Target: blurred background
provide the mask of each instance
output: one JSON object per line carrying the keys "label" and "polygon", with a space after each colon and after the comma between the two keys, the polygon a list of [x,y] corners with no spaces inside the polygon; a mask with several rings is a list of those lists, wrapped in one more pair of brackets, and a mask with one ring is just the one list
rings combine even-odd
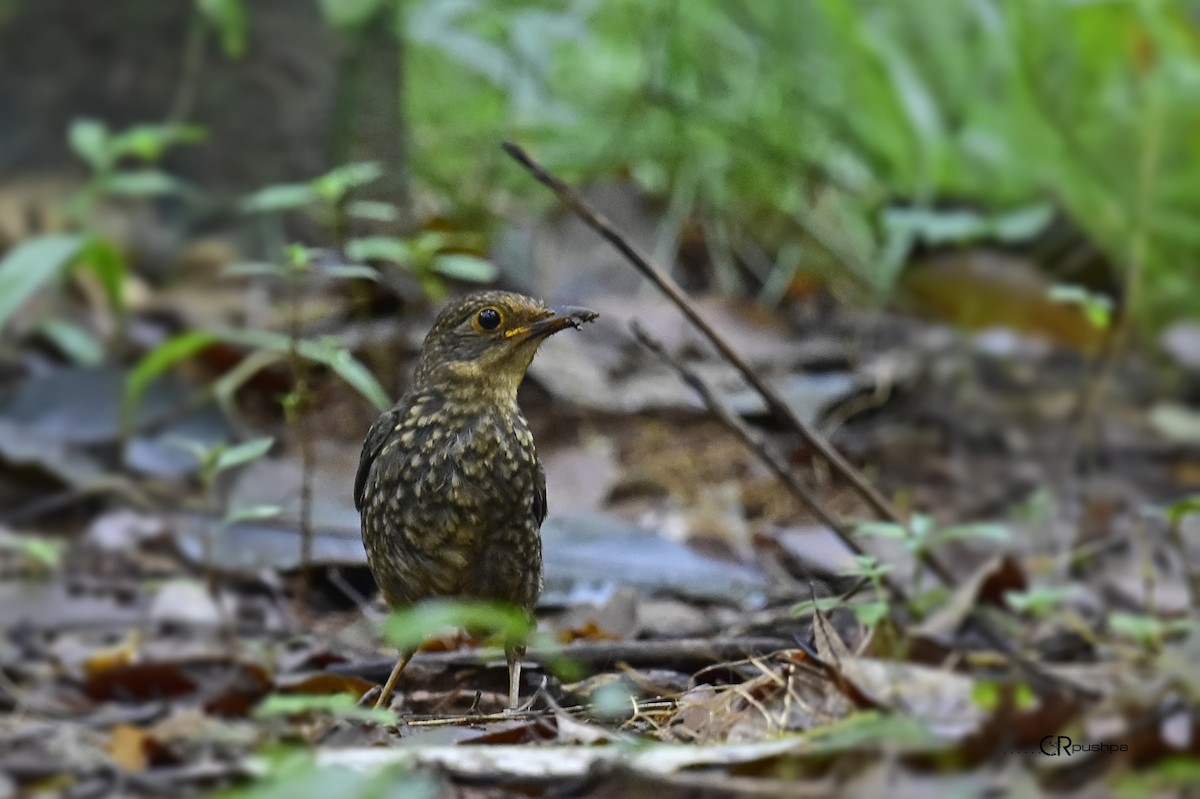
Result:
{"label": "blurred background", "polygon": [[[1074,577],[1124,605],[1187,608],[1196,584],[1181,548],[1151,589],[1130,568],[1133,530],[1154,530],[1175,547],[1200,466],[1200,2],[1153,0],[566,1],[462,0],[0,0],[0,567],[0,605],[38,629],[80,628],[98,613],[110,629],[87,646],[111,645],[138,618],[220,628],[232,617],[245,637],[296,629],[282,597],[304,595],[308,629],[343,652],[383,652],[358,611],[372,596],[350,492],[360,444],[370,423],[404,388],[421,338],[446,298],[488,284],[600,310],[599,322],[546,343],[521,393],[550,481],[545,625],[567,639],[710,635],[809,596],[809,580],[836,587],[856,561],[702,405],[675,373],[630,336],[634,319],[712,387],[841,519],[868,520],[872,512],[630,266],[499,148],[513,140],[567,181],[686,288],[703,314],[804,419],[830,438],[917,527],[951,545],[989,543],[948,555],[964,575],[997,547],[1018,554],[1033,583]],[[871,541],[902,583],[926,586],[895,534]],[[85,608],[67,587],[83,580],[95,594]]]}

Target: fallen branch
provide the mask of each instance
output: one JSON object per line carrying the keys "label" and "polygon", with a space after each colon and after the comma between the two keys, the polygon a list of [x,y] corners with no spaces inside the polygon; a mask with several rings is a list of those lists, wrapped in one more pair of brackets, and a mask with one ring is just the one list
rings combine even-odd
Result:
{"label": "fallen branch", "polygon": [[[703,317],[677,283],[629,242],[605,219],[585,204],[570,187],[535,161],[519,145],[504,141],[501,148],[550,190],[590,227],[622,254],[625,258],[667,296],[730,364],[736,368],[747,382],[764,400],[770,414],[797,432],[809,446],[824,458],[835,472],[849,483],[860,497],[882,518],[907,527],[902,516],[878,490],[821,435],[800,419],[775,390],[768,385]],[[950,571],[931,555],[925,555],[926,566],[946,585],[953,586],[955,581]]]}

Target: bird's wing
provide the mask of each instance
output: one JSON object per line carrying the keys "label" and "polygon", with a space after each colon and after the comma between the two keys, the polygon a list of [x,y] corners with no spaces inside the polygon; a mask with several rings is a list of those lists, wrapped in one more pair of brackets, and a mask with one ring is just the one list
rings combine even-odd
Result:
{"label": "bird's wing", "polygon": [[533,514],[537,521],[537,526],[540,528],[546,517],[548,512],[548,505],[546,487],[546,480],[545,471],[540,462],[538,462],[534,481]]}
{"label": "bird's wing", "polygon": [[394,409],[380,416],[370,429],[363,446],[355,479],[354,488],[354,499],[356,510],[361,511],[363,507],[364,493],[371,467],[393,431],[399,417],[399,409]]}

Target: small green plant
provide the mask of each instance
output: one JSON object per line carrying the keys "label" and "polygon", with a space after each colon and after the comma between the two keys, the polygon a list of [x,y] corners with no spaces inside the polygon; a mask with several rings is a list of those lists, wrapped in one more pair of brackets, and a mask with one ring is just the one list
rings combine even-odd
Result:
{"label": "small green plant", "polygon": [[225,472],[245,465],[266,455],[275,442],[272,437],[262,437],[234,445],[220,444],[208,446],[187,439],[176,439],[174,443],[193,454],[199,465],[199,476],[209,510],[221,514],[221,520],[216,527],[205,531],[202,544],[207,584],[211,595],[216,599],[218,594],[214,556],[215,539],[235,524],[249,520],[271,518],[280,512],[279,507],[267,505],[228,509],[223,507],[218,492],[218,478]]}
{"label": "small green plant", "polygon": [[1092,326],[1100,330],[1107,330],[1111,327],[1113,320],[1113,300],[1108,296],[1076,285],[1060,284],[1051,287],[1048,295],[1051,300],[1066,305],[1077,307]]}
{"label": "small green plant", "polygon": [[[361,208],[349,204],[353,192],[372,183],[383,175],[382,167],[371,161],[343,165],[304,183],[278,184],[261,189],[244,198],[240,205],[242,212],[254,214],[277,213],[288,211],[305,211],[318,214],[325,213],[336,231],[345,224],[347,214]],[[395,212],[386,204],[374,202],[366,206],[367,215],[377,218],[381,212]]]}
{"label": "small green plant", "polygon": [[1196,619],[1188,618],[1164,619],[1159,617],[1121,612],[1112,612],[1108,618],[1108,630],[1114,634],[1131,640],[1144,649],[1151,651],[1160,651],[1168,637],[1183,634],[1197,629]]}
{"label": "small green plant", "polygon": [[254,716],[258,718],[275,718],[301,715],[320,714],[337,718],[370,722],[380,724],[395,724],[397,720],[396,712],[382,708],[372,708],[358,705],[358,698],[351,694],[319,695],[270,694],[254,709]]}
{"label": "small green plant", "polygon": [[410,608],[393,612],[385,624],[385,635],[388,641],[401,649],[417,648],[422,641],[455,628],[461,628],[493,637],[499,645],[523,643],[533,630],[529,618],[522,609],[497,603],[433,600],[420,603]]}
{"label": "small green plant", "polygon": [[977,706],[986,711],[993,712],[1000,708],[1005,699],[1005,695],[1009,693],[1012,706],[1019,711],[1026,711],[1034,707],[1037,702],[1037,696],[1032,687],[1023,682],[1011,683],[994,680],[981,679],[975,682],[972,689],[972,700]]}
{"label": "small green plant", "polygon": [[846,600],[840,597],[822,597],[804,601],[791,608],[794,615],[803,615],[818,611],[825,612],[841,608],[848,608],[865,627],[872,628],[888,616],[890,609],[884,579],[893,567],[889,564],[882,564],[876,557],[869,555],[860,555],[855,557],[859,565],[842,573],[846,576],[855,576],[865,578],[871,582],[879,598],[870,600]]}
{"label": "small green plant", "polygon": [[954,525],[938,528],[932,516],[926,514],[914,513],[906,525],[889,522],[867,522],[856,525],[856,534],[901,540],[905,548],[916,560],[912,581],[912,586],[915,591],[920,585],[923,574],[925,556],[933,552],[939,546],[952,541],[968,540],[1002,542],[1009,540],[1010,532],[1006,525],[987,522],[977,522]]}
{"label": "small green plant", "polygon": [[[79,232],[49,234],[26,240],[6,254],[0,265],[0,331],[4,331],[15,312],[34,294],[67,276],[76,267],[93,272],[122,327],[118,334],[123,335],[124,313],[124,284],[130,268],[120,249],[97,229],[95,218],[99,203],[106,198],[131,199],[189,192],[185,185],[155,166],[172,147],[202,141],[204,130],[193,126],[163,125],[139,125],[115,134],[101,121],[84,119],[71,123],[67,140],[77,156],[89,166],[89,178],[68,204],[69,214]],[[94,337],[69,319],[45,320],[38,328],[67,354],[81,362],[97,363],[104,355],[94,344]]]}
{"label": "small green plant", "polygon": [[[89,179],[68,205],[80,224],[89,224],[98,202],[105,198],[139,198],[188,193],[189,187],[156,166],[172,147],[204,141],[206,134],[203,128],[190,125],[139,125],[117,133],[110,131],[105,123],[92,119],[80,119],[72,123],[68,132],[68,141],[72,149],[90,168]],[[129,166],[129,162],[138,162],[138,167]]]}
{"label": "small green plant", "polygon": [[1028,614],[1036,618],[1044,618],[1053,610],[1078,598],[1082,590],[1076,585],[1034,587],[1024,591],[1010,591],[1005,593],[1004,598],[1007,605],[1015,611]]}
{"label": "small green plant", "polygon": [[487,260],[471,253],[483,248],[484,242],[480,234],[421,231],[408,236],[378,235],[350,237],[350,219],[378,222],[395,222],[399,215],[399,209],[387,202],[353,199],[356,192],[379,179],[384,174],[377,163],[350,163],[336,168],[305,183],[281,184],[264,188],[244,198],[241,204],[242,212],[257,215],[275,215],[289,211],[305,212],[332,227],[334,241],[351,262],[377,261],[404,269],[419,281],[427,295],[435,298],[444,296],[445,288],[442,281],[447,278],[466,282],[489,283],[496,278],[496,268]]}
{"label": "small green plant", "polygon": [[0,551],[12,552],[24,567],[39,575],[47,575],[59,569],[66,550],[66,543],[61,540],[35,535],[20,535],[0,530]]}
{"label": "small green plant", "polygon": [[343,799],[435,799],[442,794],[436,781],[426,774],[413,774],[398,768],[367,770],[319,764],[311,751],[287,748],[270,750],[255,755],[254,762],[255,779],[248,784],[214,794],[215,799],[326,799],[331,796]]}
{"label": "small green plant", "polygon": [[489,283],[495,280],[497,273],[495,266],[485,259],[455,249],[475,248],[480,245],[479,236],[471,234],[449,234],[432,231],[424,231],[408,237],[374,236],[351,239],[346,245],[347,257],[355,261],[381,261],[402,267],[417,279],[428,296],[438,298],[446,295],[443,279],[447,278],[466,282]]}

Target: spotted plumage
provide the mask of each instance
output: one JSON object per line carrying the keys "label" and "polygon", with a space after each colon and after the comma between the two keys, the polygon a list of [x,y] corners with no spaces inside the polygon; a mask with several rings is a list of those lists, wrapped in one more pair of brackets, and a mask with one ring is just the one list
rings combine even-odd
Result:
{"label": "spotted plumage", "polygon": [[[353,491],[369,565],[387,602],[396,607],[435,597],[459,597],[507,603],[531,614],[542,589],[541,525],[547,512],[545,478],[527,422],[517,404],[517,389],[542,340],[555,332],[594,318],[596,313],[580,309],[549,310],[536,300],[517,294],[493,291],[473,294],[443,310],[427,335],[410,390],[370,428],[361,456]],[[521,650],[510,650],[510,702],[515,703]],[[405,653],[385,688],[384,702],[410,653]]]}

